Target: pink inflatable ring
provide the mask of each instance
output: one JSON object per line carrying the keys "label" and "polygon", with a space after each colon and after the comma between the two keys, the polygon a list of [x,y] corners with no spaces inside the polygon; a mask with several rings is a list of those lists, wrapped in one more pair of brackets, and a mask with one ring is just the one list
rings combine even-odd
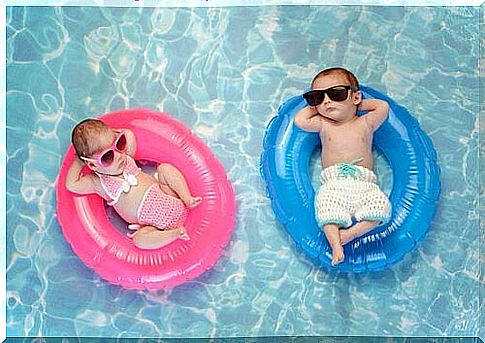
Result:
{"label": "pink inflatable ring", "polygon": [[117,230],[108,218],[102,198],[97,195],[78,196],[65,189],[66,174],[75,157],[74,148],[70,147],[61,166],[57,184],[57,216],[64,235],[74,251],[87,266],[93,269],[104,279],[128,289],[157,289],[175,286],[200,275],[214,265],[230,239],[234,224],[234,216],[236,209],[234,193],[223,167],[216,159],[208,147],[182,124],[163,113],[157,113],[144,109],[121,111],[104,115],[100,119],[113,128],[130,128],[137,136],[137,150],[135,158],[139,160],[149,160],[158,163],[169,162],[182,171],[193,194],[204,197],[202,203],[190,211],[184,224],[191,239],[186,241],[180,239],[162,248],[155,250],[145,250],[137,248],[131,239]]}

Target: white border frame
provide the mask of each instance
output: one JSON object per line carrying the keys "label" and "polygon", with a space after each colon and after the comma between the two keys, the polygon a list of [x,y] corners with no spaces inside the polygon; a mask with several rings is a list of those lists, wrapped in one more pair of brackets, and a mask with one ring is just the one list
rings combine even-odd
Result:
{"label": "white border frame", "polygon": [[0,87],[0,233],[3,240],[0,250],[0,269],[1,273],[0,280],[0,341],[4,341],[6,337],[6,114],[6,6],[97,6],[106,7],[110,6],[123,7],[218,7],[253,6],[298,5],[355,5],[380,6],[481,6],[483,0],[93,0],[89,1],[83,0],[67,0],[63,1],[53,0],[0,0],[0,78],[1,82]]}

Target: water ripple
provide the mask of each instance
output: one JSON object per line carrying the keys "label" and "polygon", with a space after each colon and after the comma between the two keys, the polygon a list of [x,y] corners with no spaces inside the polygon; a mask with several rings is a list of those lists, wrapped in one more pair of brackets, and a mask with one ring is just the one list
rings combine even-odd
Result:
{"label": "water ripple", "polygon": [[[478,8],[446,8],[327,6],[267,6],[263,7],[201,8],[7,7],[7,332],[8,336],[187,337],[188,332],[195,337],[309,335],[474,336],[478,335],[479,235],[478,188],[478,36]],[[415,116],[435,144],[442,173],[442,195],[428,237],[396,267],[376,274],[350,275],[322,271],[308,262],[274,218],[259,172],[259,157],[264,129],[282,101],[305,90],[316,71],[332,65],[343,65],[354,71],[363,83],[386,92]],[[78,120],[127,107],[146,107],[171,113],[205,141],[223,164],[235,188],[238,207],[235,230],[230,244],[212,270],[174,289],[144,292],[125,290],[104,281],[83,265],[64,239],[56,219],[55,184],[61,160],[69,144],[71,129]],[[382,189],[389,194],[393,184],[392,173],[384,157],[376,152],[376,169]],[[320,170],[317,151],[311,160],[310,173],[316,188]]]}

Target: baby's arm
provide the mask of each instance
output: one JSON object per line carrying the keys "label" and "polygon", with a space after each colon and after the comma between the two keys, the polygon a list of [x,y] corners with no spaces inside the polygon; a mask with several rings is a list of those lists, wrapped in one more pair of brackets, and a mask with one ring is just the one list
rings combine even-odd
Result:
{"label": "baby's arm", "polygon": [[373,131],[377,130],[388,117],[389,110],[389,106],[387,102],[379,99],[363,99],[358,109],[362,111],[368,111],[364,118],[371,129]]}
{"label": "baby's arm", "polygon": [[85,164],[76,157],[67,174],[66,179],[66,188],[70,191],[74,193],[81,194],[86,194],[97,193],[96,181],[94,175],[90,174],[84,176],[80,176],[80,173],[84,165]]}
{"label": "baby's arm", "polygon": [[135,155],[136,151],[136,138],[134,134],[131,130],[127,129],[124,129],[127,139],[127,153],[128,155],[133,157]]}
{"label": "baby's arm", "polygon": [[294,122],[296,126],[303,130],[311,132],[320,132],[323,124],[322,118],[315,108],[308,106],[298,112],[294,118]]}

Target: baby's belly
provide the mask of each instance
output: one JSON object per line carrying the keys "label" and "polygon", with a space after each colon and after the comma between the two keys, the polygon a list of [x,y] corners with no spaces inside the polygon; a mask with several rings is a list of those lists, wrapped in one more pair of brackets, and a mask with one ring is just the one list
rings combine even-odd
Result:
{"label": "baby's belly", "polygon": [[137,223],[137,212],[140,205],[147,190],[152,184],[156,183],[156,181],[151,183],[144,183],[134,187],[132,186],[128,193],[122,193],[119,200],[114,208],[117,212],[126,222],[131,223]]}
{"label": "baby's belly", "polygon": [[[332,151],[328,148],[327,151],[322,151],[322,163],[324,168],[341,163],[350,163],[355,162],[355,164],[365,167],[371,170],[373,169],[373,157],[372,152],[355,150],[356,151]],[[357,162],[355,161],[362,159],[362,161]]]}

